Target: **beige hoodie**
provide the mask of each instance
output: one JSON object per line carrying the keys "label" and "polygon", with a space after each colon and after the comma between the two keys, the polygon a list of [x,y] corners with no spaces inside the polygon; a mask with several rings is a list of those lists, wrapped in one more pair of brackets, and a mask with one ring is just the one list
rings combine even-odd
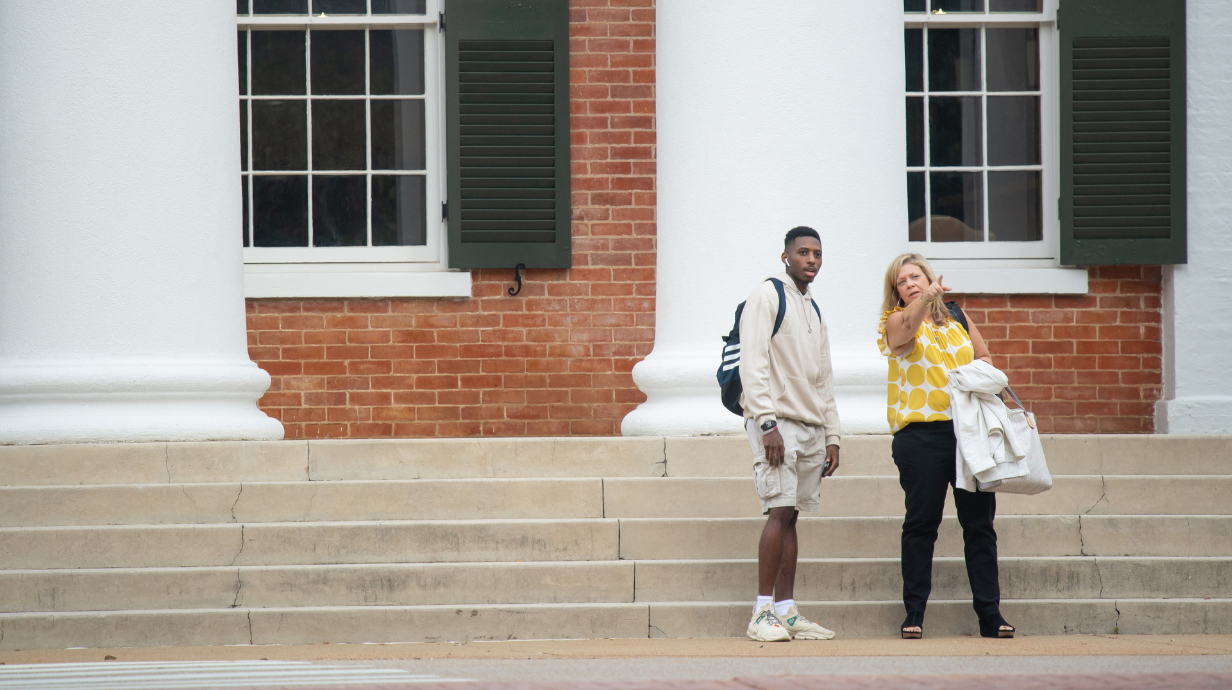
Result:
{"label": "beige hoodie", "polygon": [[825,427],[826,445],[839,445],[841,429],[833,394],[833,378],[827,329],[824,320],[819,320],[811,302],[811,290],[801,294],[792,278],[785,273],[769,276],[783,282],[787,306],[779,332],[771,338],[779,301],[775,287],[767,278],[749,296],[742,314],[740,326],[740,372],[743,391],[740,401],[745,417],[755,419],[759,426],[767,420],[783,418]]}

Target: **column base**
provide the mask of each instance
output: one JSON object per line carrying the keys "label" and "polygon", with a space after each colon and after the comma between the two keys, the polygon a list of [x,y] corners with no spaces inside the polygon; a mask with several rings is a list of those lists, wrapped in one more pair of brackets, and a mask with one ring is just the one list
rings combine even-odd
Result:
{"label": "column base", "polygon": [[1156,402],[1156,433],[1183,435],[1223,435],[1232,434],[1232,396],[1192,396]]}
{"label": "column base", "polygon": [[138,364],[124,363],[0,365],[0,444],[28,444],[158,441],[277,440],[285,436],[281,423],[260,411],[255,404],[269,386],[270,376],[251,362]]}

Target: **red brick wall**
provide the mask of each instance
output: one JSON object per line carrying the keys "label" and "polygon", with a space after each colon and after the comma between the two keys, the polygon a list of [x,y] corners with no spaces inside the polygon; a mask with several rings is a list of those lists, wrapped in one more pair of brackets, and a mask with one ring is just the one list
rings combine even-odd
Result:
{"label": "red brick wall", "polygon": [[1154,432],[1154,405],[1161,392],[1161,272],[1158,266],[1120,266],[1089,268],[1089,290],[1086,296],[969,296],[957,299],[988,342],[996,365],[1007,372],[1015,391],[1038,417],[1040,431],[1058,433]]}
{"label": "red brick wall", "polygon": [[407,299],[302,301],[248,300],[249,355],[274,378],[269,392],[259,401],[262,410],[283,422],[288,438],[419,436],[423,437],[617,435],[621,418],[645,398],[634,385],[629,371],[653,346],[655,278],[655,185],[654,0],[571,0],[572,270],[529,270],[520,296],[510,297],[503,291],[512,285],[512,270],[472,271],[472,299],[459,301]]}

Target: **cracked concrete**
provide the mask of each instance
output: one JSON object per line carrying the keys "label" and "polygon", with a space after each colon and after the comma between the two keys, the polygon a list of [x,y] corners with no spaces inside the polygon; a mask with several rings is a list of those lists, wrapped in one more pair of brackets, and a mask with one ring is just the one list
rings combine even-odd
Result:
{"label": "cracked concrete", "polygon": [[236,517],[235,510],[243,494],[244,484],[242,481],[239,485],[239,490],[237,493],[236,498],[231,507],[230,510],[232,522],[234,523],[238,522]]}
{"label": "cracked concrete", "polygon": [[245,526],[241,524],[240,547],[232,561],[229,565],[236,565],[245,548],[246,542],[244,531]]}

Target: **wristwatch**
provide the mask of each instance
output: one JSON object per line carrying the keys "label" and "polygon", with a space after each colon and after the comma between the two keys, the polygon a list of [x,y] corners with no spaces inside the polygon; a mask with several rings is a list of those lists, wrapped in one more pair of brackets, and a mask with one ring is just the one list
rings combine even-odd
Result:
{"label": "wristwatch", "polygon": [[768,420],[762,424],[760,428],[763,436],[777,429],[777,424],[775,420]]}

